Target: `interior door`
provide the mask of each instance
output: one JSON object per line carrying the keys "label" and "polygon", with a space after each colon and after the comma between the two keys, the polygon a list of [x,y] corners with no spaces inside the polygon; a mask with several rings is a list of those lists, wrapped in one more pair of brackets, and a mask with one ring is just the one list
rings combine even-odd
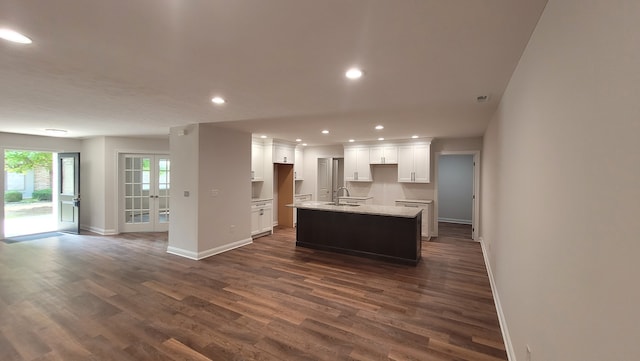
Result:
{"label": "interior door", "polygon": [[331,189],[332,191],[331,172],[331,164],[329,158],[318,158],[318,166],[317,179],[318,191],[317,200],[322,202],[331,202],[332,200]]}
{"label": "interior door", "polygon": [[58,223],[58,231],[78,234],[80,227],[80,153],[58,153]]}
{"label": "interior door", "polygon": [[121,181],[121,225],[120,229],[124,232],[143,232],[168,231],[170,216],[169,206],[170,190],[170,158],[166,155],[134,154],[125,154],[120,157]]}

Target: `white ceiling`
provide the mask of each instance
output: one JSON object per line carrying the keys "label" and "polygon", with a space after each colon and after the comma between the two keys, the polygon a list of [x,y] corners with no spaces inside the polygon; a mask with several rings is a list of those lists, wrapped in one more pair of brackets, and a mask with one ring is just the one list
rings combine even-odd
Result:
{"label": "white ceiling", "polygon": [[[361,140],[406,138],[413,134],[428,137],[482,136],[547,0],[119,0],[97,1],[63,0],[48,1],[0,0],[0,27],[10,27],[30,37],[34,44],[20,45],[0,40],[0,131],[43,135],[45,128],[67,129],[67,137],[116,136],[167,136],[170,127],[203,122],[220,122],[235,128],[288,140],[300,138],[310,144],[342,143],[351,138]],[[366,72],[359,81],[346,80],[344,72],[355,64]],[[229,101],[223,106],[214,106],[209,99],[219,94]],[[490,94],[488,103],[476,103],[476,96]],[[386,126],[381,132],[372,129],[377,123]],[[322,128],[331,130],[329,135],[321,135]]]}

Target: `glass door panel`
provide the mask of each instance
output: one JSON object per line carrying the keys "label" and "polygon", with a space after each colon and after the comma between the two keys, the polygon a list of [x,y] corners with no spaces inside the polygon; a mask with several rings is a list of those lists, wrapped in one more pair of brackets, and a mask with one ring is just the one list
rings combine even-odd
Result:
{"label": "glass door panel", "polygon": [[169,215],[170,163],[168,156],[159,155],[126,154],[121,157],[122,197],[122,205],[123,219],[121,229],[125,232],[163,231],[168,230]]}
{"label": "glass door panel", "polygon": [[158,183],[157,181],[158,188],[157,192],[158,202],[158,206],[156,215],[157,217],[156,221],[160,223],[168,223],[169,221],[170,181],[170,159],[166,157],[160,157],[157,159],[158,169],[157,175]]}

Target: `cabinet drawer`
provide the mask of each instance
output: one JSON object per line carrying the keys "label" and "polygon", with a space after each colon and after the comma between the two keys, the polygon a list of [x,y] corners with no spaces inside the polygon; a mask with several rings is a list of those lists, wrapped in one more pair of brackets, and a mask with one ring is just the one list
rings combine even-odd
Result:
{"label": "cabinet drawer", "polygon": [[253,209],[271,208],[272,206],[272,205],[271,201],[264,201],[260,202],[252,202],[251,207]]}

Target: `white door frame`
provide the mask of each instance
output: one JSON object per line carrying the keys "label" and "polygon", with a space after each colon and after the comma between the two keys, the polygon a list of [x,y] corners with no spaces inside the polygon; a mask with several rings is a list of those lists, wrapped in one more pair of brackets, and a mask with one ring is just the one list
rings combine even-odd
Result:
{"label": "white door frame", "polygon": [[479,236],[479,225],[480,181],[480,162],[481,160],[480,151],[440,151],[435,153],[435,167],[434,182],[435,186],[434,195],[434,202],[436,206],[434,210],[434,221],[435,237],[438,233],[438,219],[439,215],[438,208],[438,193],[439,163],[440,156],[445,155],[473,155],[474,167],[473,192],[474,196],[472,211],[472,239],[475,241],[479,241],[478,234]]}
{"label": "white door frame", "polygon": [[[124,180],[124,158],[127,156],[134,156],[151,157],[153,165],[152,166],[152,170],[156,170],[157,165],[155,161],[158,157],[170,159],[170,156],[168,152],[116,152],[117,160],[116,175],[118,192],[117,190],[118,198],[118,205],[116,208],[117,212],[116,217],[116,223],[118,228],[118,232],[124,232],[127,227],[124,222],[122,215],[125,209],[124,190],[123,184]],[[158,231],[163,231],[165,227],[163,222]],[[168,223],[166,223],[166,230],[168,230]],[[148,217],[152,217],[151,213]],[[157,180],[153,183],[157,183]]]}

